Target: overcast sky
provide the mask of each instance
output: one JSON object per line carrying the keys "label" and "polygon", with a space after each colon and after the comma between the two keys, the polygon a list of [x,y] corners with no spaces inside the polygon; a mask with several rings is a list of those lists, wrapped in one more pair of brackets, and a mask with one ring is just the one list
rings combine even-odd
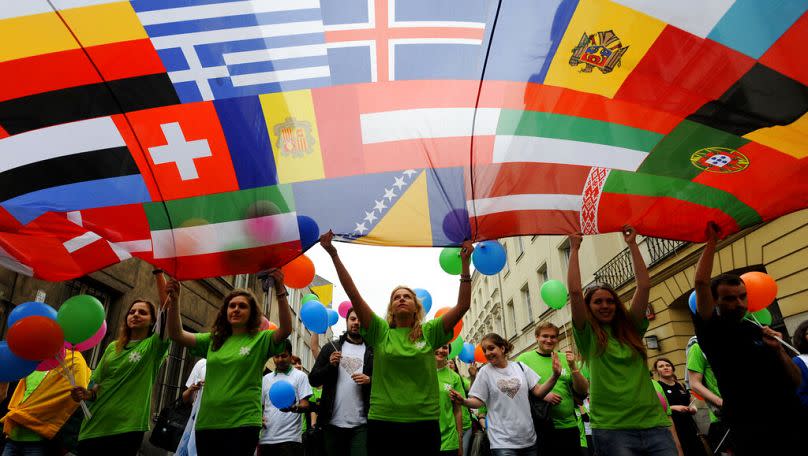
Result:
{"label": "overcast sky", "polygon": [[[431,319],[438,308],[449,307],[456,305],[459,285],[459,276],[452,276],[442,270],[439,263],[439,255],[442,248],[390,247],[371,246],[338,242],[334,242],[341,258],[356,284],[361,295],[377,314],[384,317],[390,293],[396,285],[405,285],[426,290],[432,295],[432,307],[426,319]],[[332,308],[336,310],[339,304],[348,299],[340,284],[332,262],[328,255],[318,244],[305,253],[314,262],[316,274],[334,283],[334,294]],[[345,327],[344,320],[340,319],[339,323],[333,328],[335,334],[341,334]]]}

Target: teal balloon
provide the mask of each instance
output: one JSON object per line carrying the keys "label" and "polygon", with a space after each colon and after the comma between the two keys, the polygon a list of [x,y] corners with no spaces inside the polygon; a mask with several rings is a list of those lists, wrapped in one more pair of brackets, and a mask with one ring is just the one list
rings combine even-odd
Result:
{"label": "teal balloon", "polygon": [[447,273],[453,275],[459,275],[462,271],[462,263],[460,255],[460,248],[454,247],[447,247],[441,250],[439,258],[439,262],[442,269]]}
{"label": "teal balloon", "polygon": [[304,304],[311,301],[319,301],[319,297],[315,294],[309,294],[305,295],[301,300],[301,304]]}
{"label": "teal balloon", "polygon": [[568,297],[568,293],[564,284],[560,281],[552,279],[542,283],[540,292],[542,299],[548,306],[554,309],[561,309],[566,304]]}
{"label": "teal balloon", "polygon": [[463,344],[464,342],[462,336],[458,336],[455,340],[451,342],[450,347],[449,359],[453,359],[459,355],[463,348]]}
{"label": "teal balloon", "polygon": [[73,344],[77,344],[86,340],[93,336],[99,330],[105,319],[105,314],[103,306],[97,298],[89,295],[78,295],[70,298],[62,304],[57,313],[56,320],[63,330],[65,340]]}
{"label": "teal balloon", "polygon": [[[750,313],[747,313],[746,317],[750,320],[759,322],[761,325],[770,326],[773,320],[772,316],[767,307],[758,311]],[[751,317],[754,316],[754,318]]]}

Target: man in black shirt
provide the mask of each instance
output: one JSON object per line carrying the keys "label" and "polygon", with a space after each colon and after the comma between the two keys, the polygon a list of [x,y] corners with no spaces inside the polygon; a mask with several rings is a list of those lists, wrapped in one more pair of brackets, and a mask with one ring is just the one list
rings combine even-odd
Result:
{"label": "man in black shirt", "polygon": [[744,319],[747,309],[747,293],[743,281],[737,275],[723,274],[710,280],[718,235],[718,227],[711,223],[707,227],[708,240],[697,267],[695,281],[697,308],[694,322],[699,343],[714,371],[723,398],[722,417],[728,424],[734,440],[737,455],[792,454],[798,448],[804,448],[799,432],[804,432],[805,423],[799,423],[799,406],[795,391],[801,380],[801,373],[776,337],[782,338],[781,334],[766,326],[762,327]]}

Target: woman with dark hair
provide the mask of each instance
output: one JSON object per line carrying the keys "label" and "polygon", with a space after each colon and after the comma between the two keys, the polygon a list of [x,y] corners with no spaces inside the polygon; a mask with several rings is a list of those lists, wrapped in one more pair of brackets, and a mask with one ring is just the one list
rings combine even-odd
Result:
{"label": "woman with dark hair", "polygon": [[360,331],[366,344],[374,349],[373,373],[370,407],[368,417],[368,455],[389,454],[394,444],[396,453],[433,456],[439,453],[441,444],[439,395],[436,386],[438,381],[433,351],[451,341],[454,327],[469,309],[471,296],[470,256],[474,248],[469,240],[464,243],[460,253],[462,266],[457,305],[442,316],[424,323],[424,309],[414,291],[410,287],[398,286],[392,290],[388,304],[386,320],[376,316],[362,297],[332,243],[333,233],[329,231],[320,238],[320,244],[331,257],[340,281],[360,321]]}
{"label": "woman with dark hair", "polygon": [[671,423],[661,407],[652,383],[648,381],[647,355],[641,339],[648,325],[645,315],[649,299],[650,281],[647,269],[636,241],[636,233],[632,226],[624,226],[623,235],[631,254],[636,282],[636,289],[628,312],[615,291],[609,285],[595,285],[582,292],[579,259],[579,251],[582,240],[580,235],[570,236],[570,253],[568,273],[568,283],[575,339],[581,355],[588,364],[591,377],[590,388],[591,424],[596,451],[599,456],[622,455],[675,456],[678,452],[669,427]]}
{"label": "woman with dark hair", "polygon": [[802,376],[802,380],[800,385],[797,390],[797,394],[800,400],[802,406],[803,418],[808,421],[808,319],[799,325],[793,337],[793,343],[795,347],[801,354],[794,357],[793,361],[800,369]]}
{"label": "woman with dark hair", "polygon": [[513,349],[513,345],[496,333],[489,333],[482,338],[481,346],[488,361],[478,372],[467,399],[455,390],[451,391],[452,401],[470,408],[488,407],[488,435],[492,456],[536,456],[538,449],[536,435],[530,409],[529,394],[541,399],[552,390],[561,374],[560,363],[556,353],[552,354],[552,365],[553,375],[543,383],[540,383],[541,378],[531,369],[521,363],[508,361],[508,356]]}
{"label": "woman with dark hair", "polygon": [[261,311],[252,292],[237,288],[226,296],[209,333],[192,334],[182,328],[179,304],[180,284],[172,280],[167,284],[168,302],[167,332],[172,339],[182,346],[191,348],[192,353],[207,358],[205,389],[197,415],[196,430],[196,443],[199,456],[226,454],[240,456],[252,455],[256,448],[262,423],[262,382],[264,367],[269,358],[285,350],[283,342],[291,332],[291,314],[286,297],[288,293],[284,287],[283,274],[278,268],[268,272],[274,283],[279,305],[279,329],[260,331]]}
{"label": "woman with dark hair", "polygon": [[124,320],[117,340],[109,344],[90,379],[90,389],[77,386],[71,392],[73,399],[88,401],[92,417],[83,421],[79,435],[78,453],[85,456],[114,454],[118,456],[134,455],[138,453],[144,433],[149,430],[152,390],[157,373],[168,352],[170,341],[154,333],[156,314],[155,305],[145,299],[137,299],[132,302],[124,316]]}
{"label": "woman with dark hair", "polygon": [[658,383],[664,393],[670,408],[675,430],[685,456],[707,456],[704,445],[699,436],[699,432],[693,417],[697,410],[691,403],[691,397],[689,391],[679,382],[675,372],[675,366],[668,358],[660,357],[654,361],[654,370],[659,378]]}

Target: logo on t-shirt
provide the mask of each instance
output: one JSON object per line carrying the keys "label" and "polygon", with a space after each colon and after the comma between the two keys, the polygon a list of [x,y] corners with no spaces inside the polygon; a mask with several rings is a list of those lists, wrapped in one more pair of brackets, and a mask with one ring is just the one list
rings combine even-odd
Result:
{"label": "logo on t-shirt", "polygon": [[445,383],[443,383],[443,389],[448,392],[449,391],[451,390],[451,384]]}
{"label": "logo on t-shirt", "polygon": [[344,369],[348,375],[352,375],[356,372],[363,367],[363,360],[355,357],[342,357],[340,363],[340,367]]}
{"label": "logo on t-shirt", "polygon": [[142,354],[138,351],[132,351],[128,357],[128,361],[131,363],[135,363],[139,362],[142,358]]}
{"label": "logo on t-shirt", "polygon": [[426,342],[422,340],[417,342],[413,345],[418,349],[422,349],[426,346]]}
{"label": "logo on t-shirt", "polygon": [[249,355],[250,353],[250,348],[246,346],[244,346],[239,349],[239,355],[243,357]]}
{"label": "logo on t-shirt", "polygon": [[512,399],[513,399],[518,392],[521,386],[521,379],[514,377],[507,378],[499,378],[496,383],[498,389]]}

